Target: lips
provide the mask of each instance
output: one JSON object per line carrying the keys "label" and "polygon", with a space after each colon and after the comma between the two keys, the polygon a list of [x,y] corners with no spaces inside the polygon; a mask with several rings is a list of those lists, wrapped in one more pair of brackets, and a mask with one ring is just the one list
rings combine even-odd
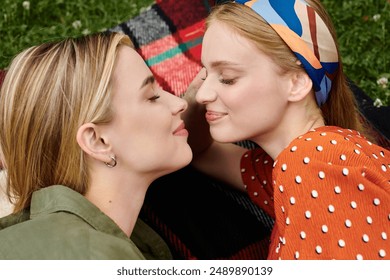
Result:
{"label": "lips", "polygon": [[173,135],[178,136],[188,136],[189,134],[187,130],[185,129],[185,125],[183,121],[178,127],[174,130]]}
{"label": "lips", "polygon": [[213,122],[218,120],[222,118],[228,114],[226,113],[219,112],[213,111],[207,111],[205,115],[206,120],[209,122]]}

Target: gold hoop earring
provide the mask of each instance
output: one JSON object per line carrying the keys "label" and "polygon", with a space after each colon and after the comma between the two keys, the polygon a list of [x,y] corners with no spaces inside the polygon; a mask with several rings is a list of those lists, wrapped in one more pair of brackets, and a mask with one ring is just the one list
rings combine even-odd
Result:
{"label": "gold hoop earring", "polygon": [[110,158],[111,158],[113,162],[112,164],[107,162],[104,162],[107,167],[112,168],[116,166],[117,164],[117,162],[115,156],[110,156]]}

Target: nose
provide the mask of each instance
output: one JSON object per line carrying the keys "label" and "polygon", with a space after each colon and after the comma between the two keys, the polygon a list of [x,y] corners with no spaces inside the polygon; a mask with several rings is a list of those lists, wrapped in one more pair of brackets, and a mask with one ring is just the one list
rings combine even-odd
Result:
{"label": "nose", "polygon": [[212,102],[216,100],[217,96],[216,92],[215,91],[211,86],[210,81],[209,82],[207,78],[206,79],[202,84],[198,90],[197,94],[196,95],[196,101],[201,104],[207,104]]}
{"label": "nose", "polygon": [[182,113],[187,109],[188,105],[187,101],[173,94],[167,92],[170,102],[170,107],[173,115],[181,114]]}

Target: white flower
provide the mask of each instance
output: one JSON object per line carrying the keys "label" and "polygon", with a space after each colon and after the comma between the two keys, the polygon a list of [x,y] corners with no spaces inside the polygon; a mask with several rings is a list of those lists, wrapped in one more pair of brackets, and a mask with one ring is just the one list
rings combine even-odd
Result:
{"label": "white flower", "polygon": [[73,22],[72,25],[74,29],[79,29],[82,25],[80,20],[77,20]]}
{"label": "white flower", "polygon": [[388,82],[388,78],[386,77],[382,77],[377,80],[377,84],[383,88],[387,88]]}
{"label": "white flower", "polygon": [[381,15],[379,14],[375,14],[373,17],[373,19],[374,21],[378,21],[381,17]]}
{"label": "white flower", "polygon": [[84,29],[82,32],[83,35],[87,35],[90,34],[90,30],[88,29]]}
{"label": "white flower", "polygon": [[378,97],[374,102],[373,104],[374,106],[379,108],[379,107],[383,106],[383,103],[382,102]]}
{"label": "white flower", "polygon": [[149,10],[151,10],[151,7],[153,6],[149,6],[147,7],[143,7],[141,8],[139,13],[143,13]]}
{"label": "white flower", "polygon": [[22,4],[22,5],[25,10],[29,10],[30,8],[30,2],[28,1],[24,1]]}

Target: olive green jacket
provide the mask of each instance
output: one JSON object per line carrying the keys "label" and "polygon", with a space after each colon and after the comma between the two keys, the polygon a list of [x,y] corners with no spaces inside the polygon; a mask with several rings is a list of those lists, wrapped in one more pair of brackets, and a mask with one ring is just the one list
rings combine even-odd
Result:
{"label": "olive green jacket", "polygon": [[83,196],[67,187],[56,185],[39,190],[33,193],[30,210],[10,215],[0,219],[0,259],[43,259],[49,260],[66,259],[81,259],[85,260],[112,259],[172,259],[171,254],[166,244],[153,230],[139,219],[136,224],[130,240],[126,235],[113,221]]}

